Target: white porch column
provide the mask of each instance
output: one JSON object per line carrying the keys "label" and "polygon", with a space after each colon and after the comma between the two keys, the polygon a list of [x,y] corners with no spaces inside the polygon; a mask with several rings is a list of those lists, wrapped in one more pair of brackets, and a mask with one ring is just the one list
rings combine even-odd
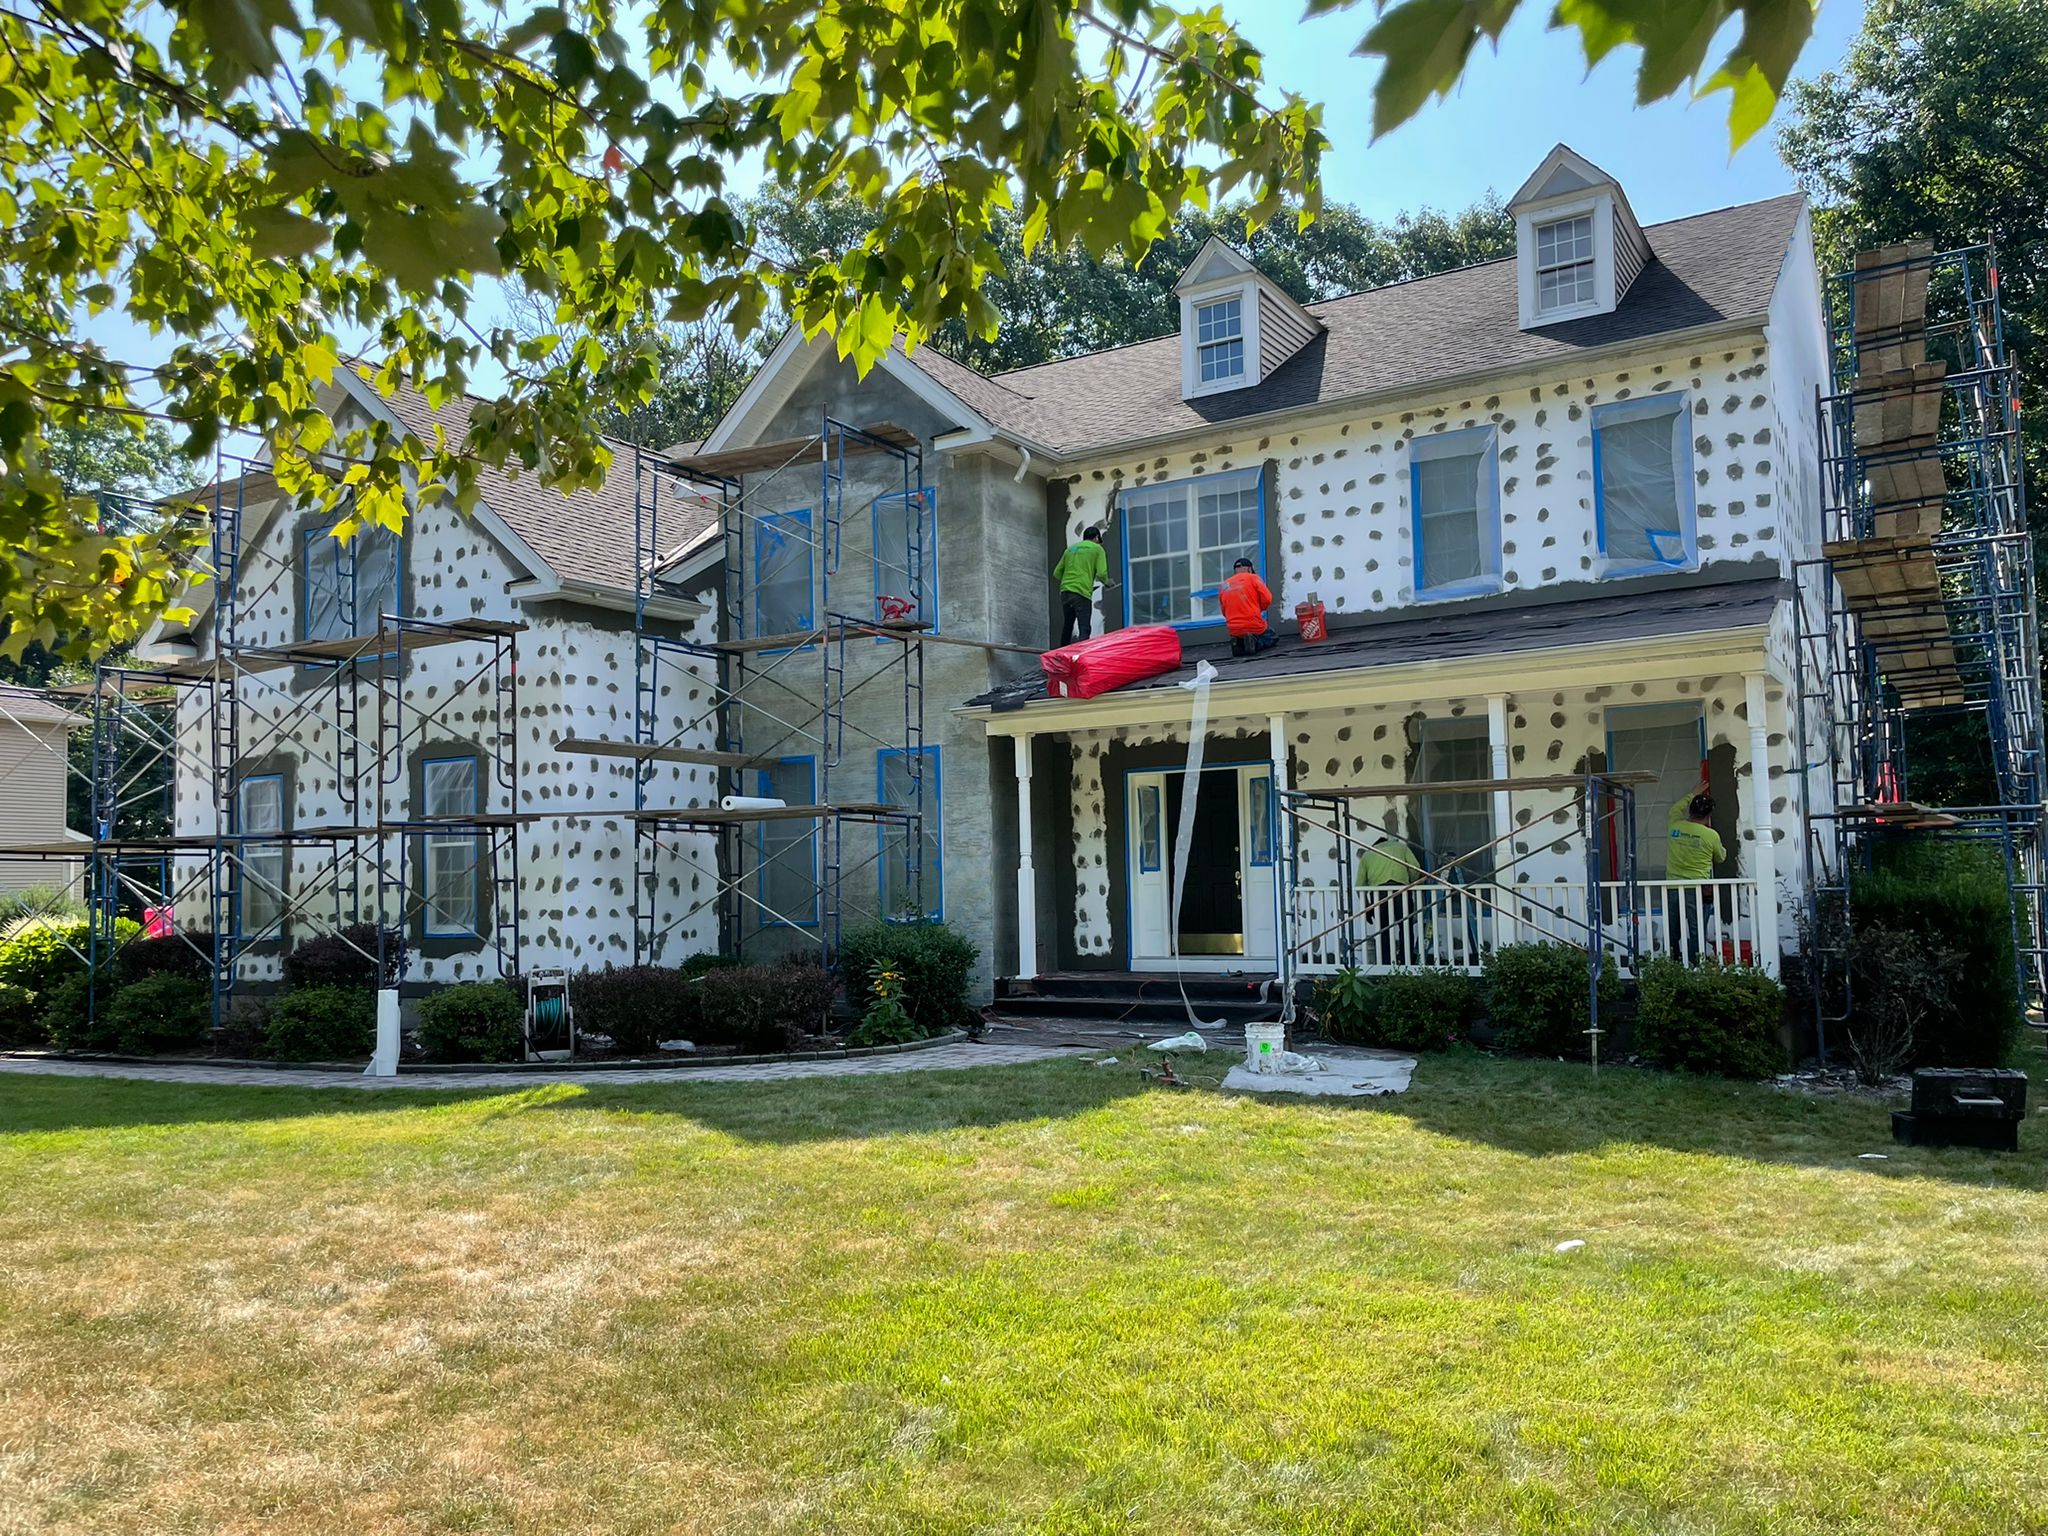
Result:
{"label": "white porch column", "polygon": [[1756,884],[1757,964],[1774,977],[1779,973],[1780,941],[1774,823],[1771,791],[1765,673],[1745,673],[1745,697],[1748,722],[1751,776],[1753,853],[1750,873]]}
{"label": "white porch column", "polygon": [[[1505,694],[1488,695],[1488,731],[1491,777],[1505,781],[1510,775],[1510,752],[1508,738],[1508,700]],[[1512,844],[1513,816],[1510,794],[1505,790],[1496,790],[1492,796],[1492,820],[1494,841],[1493,861],[1497,870],[1514,857]],[[1515,943],[1520,937],[1518,919],[1500,916],[1496,920],[1504,925],[1500,940],[1505,943]],[[1511,871],[1505,884],[1512,889]],[[1501,905],[1517,910],[1504,900]]]}
{"label": "white porch column", "polygon": [[1033,857],[1030,734],[1021,733],[1012,736],[1018,801],[1017,938],[1018,951],[1016,977],[1027,980],[1035,976],[1037,955],[1036,933],[1035,871]]}
{"label": "white porch column", "polygon": [[[1280,794],[1291,789],[1290,766],[1285,717],[1275,714],[1268,717],[1269,755],[1275,800],[1276,835],[1274,880],[1275,900],[1276,972],[1281,979],[1284,996],[1292,997],[1286,990],[1292,969],[1289,954],[1291,925],[1288,919],[1294,894],[1289,885],[1294,841],[1293,821],[1279,801]],[[1291,1001],[1283,1003],[1283,1017],[1292,1018]]]}

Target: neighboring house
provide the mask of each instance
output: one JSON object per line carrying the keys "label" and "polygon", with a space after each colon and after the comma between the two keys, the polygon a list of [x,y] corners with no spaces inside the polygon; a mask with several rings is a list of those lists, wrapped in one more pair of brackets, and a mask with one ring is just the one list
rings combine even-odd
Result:
{"label": "neighboring house", "polygon": [[23,688],[0,688],[0,785],[0,848],[55,847],[71,840],[80,844],[80,858],[74,861],[53,856],[33,858],[0,858],[0,893],[39,887],[56,887],[77,895],[89,838],[67,827],[67,795],[70,733],[90,724],[90,719]]}
{"label": "neighboring house", "polygon": [[[190,625],[157,627],[141,651],[180,687],[177,832],[195,842],[228,833],[229,873],[216,915],[232,928],[240,976],[267,980],[293,943],[380,912],[406,935],[409,985],[516,973],[537,964],[601,967],[635,958],[634,763],[559,747],[564,740],[633,741],[636,715],[633,448],[615,443],[620,468],[603,488],[566,497],[534,480],[485,469],[473,515],[436,501],[412,508],[401,536],[366,528],[345,545],[330,536],[332,517],[295,509],[259,468],[220,488],[223,509],[238,509],[240,548],[228,655],[214,656],[216,589],[209,583]],[[375,419],[425,436],[464,434],[468,400],[436,410],[410,390],[389,399],[344,373],[329,404],[339,435]],[[685,659],[661,670],[650,709],[671,734],[712,706],[710,686]],[[686,912],[691,891],[715,884],[716,850],[701,838],[670,839],[663,892]],[[715,769],[664,763],[650,770],[644,800],[659,805],[703,805],[717,795]],[[647,605],[644,635],[712,637],[716,604],[667,593]],[[672,961],[719,944],[714,905],[667,924],[656,957]],[[188,878],[177,904],[181,926],[200,927],[206,903]],[[670,511],[676,526],[694,537],[712,513],[691,502]]]}

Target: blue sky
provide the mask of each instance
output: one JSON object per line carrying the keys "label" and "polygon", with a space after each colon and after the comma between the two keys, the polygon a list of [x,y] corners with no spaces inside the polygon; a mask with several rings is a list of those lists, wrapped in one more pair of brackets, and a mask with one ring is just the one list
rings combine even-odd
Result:
{"label": "blue sky", "polygon": [[[1381,220],[1425,206],[1454,211],[1493,191],[1509,196],[1560,139],[1615,176],[1645,224],[1778,194],[1795,186],[1775,152],[1775,123],[1730,157],[1723,97],[1634,106],[1634,51],[1622,49],[1587,76],[1575,32],[1547,30],[1550,0],[1525,0],[1497,51],[1481,47],[1453,97],[1426,105],[1417,117],[1377,143],[1371,142],[1369,91],[1378,63],[1350,52],[1375,15],[1368,0],[1348,12],[1304,21],[1302,0],[1225,0],[1224,9],[1267,55],[1268,81],[1323,104],[1332,148],[1324,162],[1326,199],[1353,203]],[[1799,73],[1808,76],[1837,64],[1861,24],[1864,0],[1823,0],[1815,37],[1802,56]],[[112,312],[85,328],[124,361],[152,364],[167,356],[171,346]],[[502,311],[495,291],[479,292],[476,319],[490,325]],[[488,392],[495,381],[480,375],[471,386]],[[1733,35],[1732,26],[1710,57],[1718,58]]]}
{"label": "blue sky", "polygon": [[[1618,178],[1642,222],[1654,222],[1795,190],[1792,178],[1776,156],[1775,121],[1731,158],[1727,146],[1725,93],[1693,103],[1677,99],[1638,109],[1634,102],[1634,50],[1619,49],[1587,77],[1576,31],[1548,31],[1549,0],[1524,0],[1496,55],[1482,44],[1455,96],[1427,105],[1417,117],[1375,144],[1370,137],[1370,84],[1379,62],[1350,54],[1375,14],[1366,2],[1347,12],[1303,21],[1298,0],[1225,0],[1224,8],[1242,32],[1266,53],[1268,81],[1323,104],[1332,150],[1325,162],[1325,194],[1382,219],[1423,206],[1460,209],[1492,190],[1509,196],[1560,139]],[[1809,76],[1838,63],[1862,22],[1864,0],[1823,0],[1815,35],[1800,59],[1799,75]],[[1709,58],[1719,59],[1734,34],[1732,26]]]}

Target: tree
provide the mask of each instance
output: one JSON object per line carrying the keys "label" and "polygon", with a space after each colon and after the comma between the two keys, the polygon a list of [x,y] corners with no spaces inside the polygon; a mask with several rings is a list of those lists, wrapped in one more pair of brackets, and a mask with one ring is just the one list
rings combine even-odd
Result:
{"label": "tree", "polygon": [[[1246,250],[1262,271],[1300,302],[1311,302],[1513,254],[1514,222],[1497,197],[1490,197],[1455,215],[1425,209],[1380,226],[1349,205],[1326,205],[1310,224],[1289,204],[1276,217],[1249,229],[1242,208],[1184,211],[1136,262],[1115,251],[1098,258],[1079,248],[1026,247],[1018,220],[1000,213],[995,222],[996,267],[984,288],[1001,321],[986,337],[955,321],[939,329],[931,344],[956,359],[991,374],[1172,333],[1181,322],[1175,284],[1205,242],[1214,235]],[[797,198],[770,191],[746,205],[763,246],[785,261],[859,242],[868,228],[863,209],[848,197]]]}
{"label": "tree", "polygon": [[[532,6],[514,20],[455,0],[25,0],[0,15],[0,589],[15,650],[34,640],[83,648],[130,638],[175,596],[199,534],[191,517],[106,532],[49,461],[51,429],[161,419],[196,463],[232,431],[263,438],[285,491],[337,511],[337,535],[401,523],[411,490],[473,506],[480,466],[514,467],[563,490],[596,484],[608,467],[600,414],[648,406],[661,382],[663,327],[715,320],[745,340],[771,307],[866,368],[898,337],[914,347],[950,324],[987,341],[998,313],[986,290],[1003,214],[1014,214],[1023,250],[1079,248],[1136,263],[1177,216],[1236,195],[1256,227],[1296,197],[1302,220],[1318,213],[1320,112],[1263,81],[1263,60],[1215,10],[1179,12],[1154,0],[652,0],[624,15],[608,0]],[[1700,74],[1716,27],[1739,13],[1741,39],[1707,87],[1733,90],[1738,139],[1769,104],[1811,26],[1811,0],[1561,0],[1559,22],[1579,29],[1589,61],[1626,42],[1641,47],[1645,100]],[[1360,45],[1383,59],[1375,124],[1383,131],[1454,82],[1478,37],[1496,38],[1520,0],[1399,0]],[[409,383],[438,400],[462,389],[487,357],[509,381],[455,443],[366,428],[338,438],[319,391],[354,353],[381,389]],[[791,263],[766,256],[727,192],[741,163],[802,198],[841,188],[874,218],[860,243]],[[498,275],[552,303],[560,331],[526,338],[471,314],[475,283]],[[168,363],[144,369],[77,335],[80,319],[112,311],[173,342]]]}
{"label": "tree", "polygon": [[[2048,9],[2034,0],[1871,0],[1862,30],[1839,68],[1791,89],[1792,113],[1780,136],[1781,153],[1817,203],[1816,226],[1824,270],[1841,271],[1859,247],[1925,238],[1946,249],[1996,238],[2008,347],[2019,375],[2021,400],[2034,404],[2048,394]],[[1947,804],[1990,803],[1998,798],[1980,719],[1909,721],[1909,759],[1915,796]],[[2037,409],[2021,415],[2026,475],[2036,488],[2048,484],[2048,426]]]}

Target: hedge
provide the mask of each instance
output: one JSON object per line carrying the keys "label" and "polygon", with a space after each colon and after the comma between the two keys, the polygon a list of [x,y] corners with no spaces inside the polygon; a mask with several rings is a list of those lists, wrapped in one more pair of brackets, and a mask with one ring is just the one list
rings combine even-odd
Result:
{"label": "hedge", "polygon": [[1777,981],[1759,969],[1709,962],[1691,968],[1667,956],[1647,960],[1639,973],[1635,1051],[1666,1068],[1750,1078],[1769,1076],[1786,1069],[1783,1040],[1784,994]]}
{"label": "hedge", "polygon": [[922,922],[900,923],[873,922],[850,929],[842,937],[839,956],[841,973],[846,979],[849,1007],[863,1018],[876,999],[873,976],[880,968],[895,971],[903,976],[903,1001],[922,1038],[969,1026],[976,1020],[969,989],[980,950],[970,941],[942,923]]}
{"label": "hedge", "polygon": [[1850,912],[1859,937],[1877,930],[1915,934],[1958,957],[1948,987],[1916,1029],[1913,1066],[1996,1066],[2009,1061],[2021,1034],[2011,930],[2010,899],[2001,862],[1987,867],[1960,856],[1948,859],[1927,858],[1909,867],[1864,873],[1851,881]]}

